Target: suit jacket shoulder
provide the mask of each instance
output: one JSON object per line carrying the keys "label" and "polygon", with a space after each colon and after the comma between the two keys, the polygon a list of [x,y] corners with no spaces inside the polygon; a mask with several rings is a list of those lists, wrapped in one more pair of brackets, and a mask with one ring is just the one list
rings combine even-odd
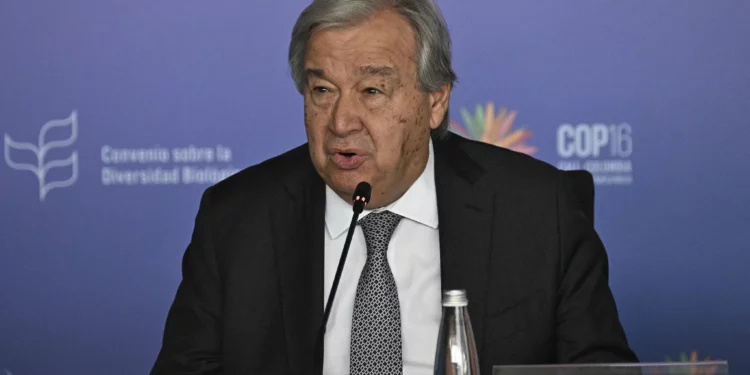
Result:
{"label": "suit jacket shoulder", "polygon": [[209,195],[213,211],[227,215],[237,214],[248,209],[259,210],[286,196],[287,192],[293,194],[299,189],[310,183],[312,179],[318,177],[310,159],[307,144],[303,144],[281,154],[245,168],[208,188],[204,195]]}
{"label": "suit jacket shoulder", "polygon": [[454,149],[464,151],[460,153],[454,152],[452,158],[463,159],[456,162],[464,165],[473,164],[479,173],[493,185],[516,188],[527,192],[551,189],[555,190],[559,182],[560,170],[554,166],[526,154],[478,141],[470,140],[451,133],[443,142],[452,144]]}
{"label": "suit jacket shoulder", "polygon": [[222,248],[221,244],[235,237],[240,232],[254,227],[259,229],[267,226],[269,213],[282,202],[298,195],[299,191],[310,185],[313,180],[319,177],[310,159],[307,144],[303,144],[281,154],[246,168],[207,188],[203,193],[198,214],[201,219],[199,221],[210,234],[218,250]]}

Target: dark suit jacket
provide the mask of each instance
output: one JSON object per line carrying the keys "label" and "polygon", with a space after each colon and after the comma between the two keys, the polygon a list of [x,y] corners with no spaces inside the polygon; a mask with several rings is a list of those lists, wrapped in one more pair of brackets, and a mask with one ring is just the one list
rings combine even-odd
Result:
{"label": "dark suit jacket", "polygon": [[[608,260],[602,243],[582,211],[562,173],[551,166],[522,154],[451,135],[434,141],[436,190],[438,205],[442,289],[467,289],[469,309],[483,374],[490,374],[492,365],[638,361],[627,342],[608,283]],[[204,191],[196,219],[194,233],[183,258],[183,278],[167,318],[162,347],[151,374],[312,374],[315,336],[323,315],[323,282],[325,186],[312,165],[306,144],[258,165],[252,166]]]}

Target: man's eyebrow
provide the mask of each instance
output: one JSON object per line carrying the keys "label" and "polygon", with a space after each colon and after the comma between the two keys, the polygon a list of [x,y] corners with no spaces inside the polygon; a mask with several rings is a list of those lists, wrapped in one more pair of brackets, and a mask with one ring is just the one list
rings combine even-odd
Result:
{"label": "man's eyebrow", "polygon": [[395,73],[394,69],[388,66],[372,65],[368,65],[360,67],[360,75],[371,75],[385,77],[389,77],[394,75]]}
{"label": "man's eyebrow", "polygon": [[324,77],[324,73],[323,69],[305,69],[306,76],[308,77],[313,76],[317,77],[322,78]]}

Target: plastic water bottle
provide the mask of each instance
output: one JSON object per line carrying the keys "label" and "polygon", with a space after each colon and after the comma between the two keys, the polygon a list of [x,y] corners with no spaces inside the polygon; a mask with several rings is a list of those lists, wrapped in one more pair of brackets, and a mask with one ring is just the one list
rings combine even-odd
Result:
{"label": "plastic water bottle", "polygon": [[465,290],[445,290],[442,297],[442,316],[437,345],[434,368],[434,375],[480,375],[479,362],[473,333],[467,307],[468,301]]}

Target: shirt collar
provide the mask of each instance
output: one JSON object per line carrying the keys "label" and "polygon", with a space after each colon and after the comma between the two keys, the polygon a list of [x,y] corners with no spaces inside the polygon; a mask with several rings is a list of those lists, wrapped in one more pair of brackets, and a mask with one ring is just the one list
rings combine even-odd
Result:
{"label": "shirt collar", "polygon": [[[434,229],[438,228],[438,217],[434,173],[434,154],[432,141],[430,138],[428,160],[424,170],[418,178],[412,185],[399,199],[387,206],[376,210],[365,210],[359,215],[361,219],[371,212],[387,210],[400,215],[405,218],[427,226]],[[330,187],[326,186],[326,207],[325,216],[327,231],[331,238],[336,238],[346,233],[351,222],[352,212],[352,205],[337,195]]]}

